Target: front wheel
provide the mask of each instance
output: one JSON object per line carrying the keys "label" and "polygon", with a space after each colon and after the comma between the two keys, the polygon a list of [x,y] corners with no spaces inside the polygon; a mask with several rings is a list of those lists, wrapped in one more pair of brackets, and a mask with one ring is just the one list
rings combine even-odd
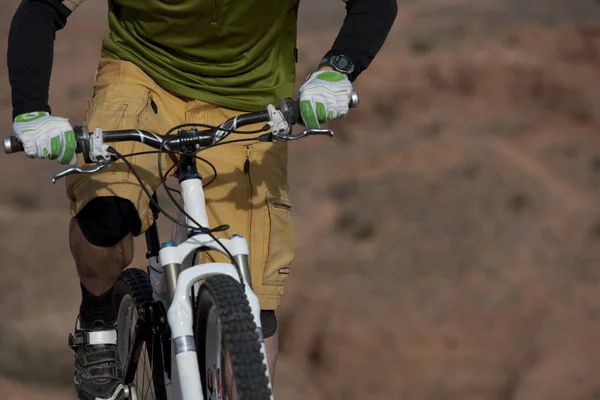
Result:
{"label": "front wheel", "polygon": [[167,400],[164,376],[164,346],[160,336],[152,331],[152,325],[143,321],[148,318],[140,316],[146,306],[152,303],[152,287],[147,273],[139,269],[132,268],[122,271],[121,276],[115,287],[115,299],[118,309],[117,332],[118,354],[124,369],[126,389],[126,400]]}
{"label": "front wheel", "polygon": [[198,296],[195,331],[197,354],[205,399],[254,400],[270,400],[271,394],[265,361],[261,348],[256,325],[253,319],[250,307],[241,284],[229,276],[217,275],[207,279],[201,287]]}

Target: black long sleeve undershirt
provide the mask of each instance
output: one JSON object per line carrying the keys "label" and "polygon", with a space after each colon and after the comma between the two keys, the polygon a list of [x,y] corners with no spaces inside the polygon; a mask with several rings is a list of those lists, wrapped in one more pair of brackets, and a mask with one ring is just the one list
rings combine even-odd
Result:
{"label": "black long sleeve undershirt", "polygon": [[[58,0],[23,0],[13,18],[9,34],[7,59],[10,83],[12,90],[13,117],[26,112],[39,111],[52,112],[48,103],[50,80],[53,61],[54,39],[57,31],[65,26],[71,11]],[[396,0],[349,0],[346,4],[347,15],[337,38],[329,53],[343,54],[349,57],[355,65],[355,71],[349,79],[353,80],[367,68],[385,41],[397,14]]]}
{"label": "black long sleeve undershirt", "polygon": [[398,9],[396,0],[348,0],[346,4],[347,15],[336,39],[330,51],[326,53],[326,56],[333,54],[343,54],[351,59],[356,68],[349,78],[353,82],[370,64],[383,45],[396,18]]}
{"label": "black long sleeve undershirt", "polygon": [[7,60],[9,75],[9,79],[12,90],[13,117],[22,113],[36,111],[51,111],[48,103],[50,79],[53,61],[54,40],[56,32],[64,27],[70,10],[58,0],[23,0],[12,20],[9,34]]}

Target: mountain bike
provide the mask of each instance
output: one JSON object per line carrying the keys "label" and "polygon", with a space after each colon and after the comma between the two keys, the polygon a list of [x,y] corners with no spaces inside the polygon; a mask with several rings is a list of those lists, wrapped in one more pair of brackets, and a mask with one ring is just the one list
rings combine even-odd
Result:
{"label": "mountain bike", "polygon": [[[118,308],[117,331],[118,354],[124,369],[125,398],[129,399],[184,400],[225,399],[258,400],[273,399],[272,389],[262,334],[259,301],[252,289],[248,257],[248,245],[243,237],[235,234],[227,239],[217,238],[214,233],[226,230],[228,226],[210,228],[205,206],[203,182],[196,165],[196,153],[219,144],[231,134],[254,134],[253,140],[272,142],[296,140],[312,135],[334,135],[329,129],[306,129],[294,135],[291,128],[299,119],[299,106],[294,99],[281,100],[278,107],[270,105],[264,110],[237,116],[216,127],[203,124],[187,124],[176,126],[164,135],[136,129],[108,131],[97,128],[91,133],[85,126],[74,126],[78,152],[91,167],[71,167],[54,176],[53,182],[70,174],[98,172],[120,159],[128,166],[149,198],[154,215],[154,223],[145,233],[148,265],[146,272],[136,268],[125,269],[115,287],[115,300]],[[106,143],[137,140],[157,150],[163,187],[170,171],[163,175],[160,163],[162,152],[178,154],[179,181],[181,200],[177,201],[170,190],[165,190],[180,213],[178,217],[171,217],[158,203],[156,193],[150,193],[128,159]],[[184,230],[185,235],[176,234],[174,240],[160,244],[156,220],[161,213]],[[207,250],[216,250],[228,256],[232,263],[195,263],[196,254]],[[9,154],[24,150],[21,143],[13,136],[4,138],[4,151]],[[265,127],[254,131],[237,131],[241,127],[265,122]],[[350,107],[358,106],[358,97],[354,93],[349,100]]]}

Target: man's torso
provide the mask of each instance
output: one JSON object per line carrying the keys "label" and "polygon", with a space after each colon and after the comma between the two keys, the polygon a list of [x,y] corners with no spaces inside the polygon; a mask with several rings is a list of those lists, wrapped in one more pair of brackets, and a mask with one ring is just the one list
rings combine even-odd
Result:
{"label": "man's torso", "polygon": [[295,55],[298,0],[109,0],[109,19],[110,33],[103,40],[102,57],[121,59],[135,63],[161,86],[181,96],[198,99],[230,108],[249,111],[261,109],[267,104],[292,95],[295,83]]}

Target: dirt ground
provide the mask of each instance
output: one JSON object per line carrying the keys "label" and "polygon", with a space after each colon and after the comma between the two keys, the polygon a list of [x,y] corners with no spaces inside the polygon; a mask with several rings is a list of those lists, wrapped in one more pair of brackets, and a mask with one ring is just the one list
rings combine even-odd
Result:
{"label": "dirt ground", "polygon": [[[528,400],[591,400],[600,398],[600,186],[600,4],[596,1],[542,0],[406,0],[399,3],[399,17],[383,50],[356,84],[362,104],[344,120],[330,124],[337,134],[334,139],[313,138],[291,144],[290,179],[298,249],[279,315],[282,352],[276,379],[277,399]],[[0,154],[0,255],[0,387],[3,399],[70,399],[71,354],[65,343],[79,303],[78,282],[68,250],[66,202],[63,185],[50,183],[51,174],[60,168],[50,163]],[[57,37],[51,100],[54,112],[80,124],[96,66],[100,39],[105,31],[102,0],[88,0]],[[302,0],[300,25],[298,83],[329,47],[344,16],[343,3]],[[10,135],[10,93],[5,65],[0,66],[0,121]],[[0,53],[5,53],[8,24],[17,2],[4,0],[0,23]],[[143,267],[143,238],[137,241],[136,265]],[[163,218],[162,232],[169,232]]]}

